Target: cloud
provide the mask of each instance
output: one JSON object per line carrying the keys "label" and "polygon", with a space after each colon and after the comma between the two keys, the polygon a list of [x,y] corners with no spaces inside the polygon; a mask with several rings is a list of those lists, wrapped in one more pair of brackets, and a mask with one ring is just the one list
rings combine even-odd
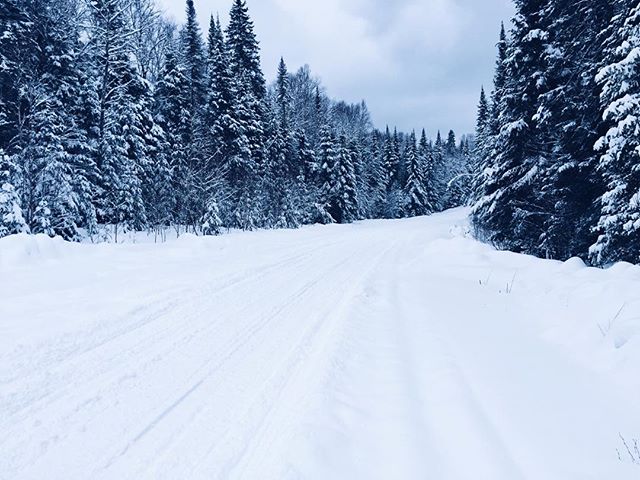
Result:
{"label": "cloud", "polygon": [[[426,126],[430,131],[454,129],[459,132],[472,132],[475,115],[475,104],[481,83],[489,86],[495,57],[495,45],[500,21],[509,19],[512,9],[508,0],[362,0],[247,0],[261,42],[263,66],[268,77],[273,79],[280,56],[284,56],[290,68],[294,69],[308,63],[314,73],[321,77],[330,95],[350,101],[367,100],[377,125],[383,127],[387,122],[404,130]],[[232,0],[196,0],[202,23],[206,20],[211,12],[220,11],[224,22]],[[176,18],[182,19],[184,7],[176,0],[160,0]]]}
{"label": "cloud", "polygon": [[352,87],[365,78],[390,72],[393,68],[387,47],[371,35],[369,22],[366,17],[344,7],[345,2],[338,0],[326,0],[320,2],[293,0],[273,0],[288,19],[290,42],[284,49],[291,50],[292,45],[296,52],[293,60],[311,63],[313,69],[339,88],[345,86]]}

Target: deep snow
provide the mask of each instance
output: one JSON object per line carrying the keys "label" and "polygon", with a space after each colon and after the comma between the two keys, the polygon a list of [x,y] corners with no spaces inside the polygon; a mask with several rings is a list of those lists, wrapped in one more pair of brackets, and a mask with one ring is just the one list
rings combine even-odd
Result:
{"label": "deep snow", "polygon": [[562,264],[494,250],[467,237],[464,209],[423,219],[364,222],[348,226],[309,227],[296,231],[236,233],[216,238],[185,237],[165,244],[111,245],[70,244],[42,237],[15,236],[0,240],[0,479],[189,479],[242,478],[509,480],[638,479],[640,472],[620,437],[632,448],[640,428],[640,267],[622,264],[605,271],[587,268],[577,259]]}

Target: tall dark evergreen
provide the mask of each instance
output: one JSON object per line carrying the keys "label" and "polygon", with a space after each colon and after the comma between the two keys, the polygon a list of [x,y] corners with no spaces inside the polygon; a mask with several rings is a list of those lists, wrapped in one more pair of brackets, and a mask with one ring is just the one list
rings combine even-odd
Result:
{"label": "tall dark evergreen", "polygon": [[319,149],[318,154],[318,178],[320,186],[319,204],[319,219],[324,223],[333,223],[338,221],[336,211],[336,198],[339,193],[339,186],[337,182],[338,157],[340,153],[338,147],[335,135],[329,126],[324,126],[322,129]]}
{"label": "tall dark evergreen", "polygon": [[537,113],[539,96],[547,89],[548,63],[546,53],[549,47],[549,20],[545,13],[545,0],[518,0],[516,4],[517,12],[505,62],[507,76],[504,89],[498,107],[500,131],[495,141],[496,148],[490,160],[491,174],[485,180],[482,197],[475,207],[472,219],[479,236],[493,244],[518,251],[546,255],[542,246],[542,237],[549,208],[548,199],[542,195],[538,186],[539,176],[547,168],[549,160],[544,149],[545,140]]}
{"label": "tall dark evergreen", "polygon": [[352,153],[349,147],[348,141],[345,135],[341,135],[337,143],[338,150],[333,175],[334,194],[329,209],[331,215],[337,223],[349,223],[358,219],[358,199],[356,185],[356,173]]}
{"label": "tall dark evergreen", "polygon": [[[596,75],[601,66],[605,35],[613,15],[613,2],[593,2],[570,5],[566,2],[549,2],[544,13],[550,20],[546,58],[547,68],[545,92],[541,95],[535,120],[540,125],[547,161],[544,173],[544,186],[540,188],[549,210],[543,229],[542,253],[551,257],[565,259],[577,254],[584,256],[595,240],[592,227],[598,216],[597,199],[604,192],[600,175],[596,172],[597,156],[595,149],[584,146],[594,146],[599,136],[604,134],[602,116],[599,107],[600,87],[596,81]],[[576,65],[581,65],[580,71],[576,72]]]}
{"label": "tall dark evergreen", "polygon": [[426,213],[433,213],[437,211],[440,200],[436,177],[436,172],[434,156],[434,150],[427,138],[426,132],[423,128],[418,145],[418,155],[423,167],[423,173],[424,189],[426,197],[425,200],[425,207]]}
{"label": "tall dark evergreen", "polygon": [[187,194],[182,200],[185,206],[182,214],[186,225],[196,229],[200,223],[206,209],[208,198],[208,186],[211,181],[209,177],[212,159],[203,152],[206,144],[205,108],[206,96],[206,62],[205,47],[197,17],[193,0],[186,0],[186,22],[180,34],[180,55],[179,59],[183,66],[187,83],[186,87],[188,128],[185,132],[184,145],[186,152],[185,164],[186,168],[184,184]]}
{"label": "tall dark evergreen", "polygon": [[0,237],[24,232],[28,230],[23,217],[18,196],[12,183],[13,171],[15,167],[10,161],[9,157],[0,151]]}
{"label": "tall dark evergreen", "polygon": [[182,49],[182,61],[185,67],[185,71],[188,82],[188,89],[187,94],[192,117],[193,128],[194,132],[198,127],[199,114],[204,103],[206,87],[205,73],[206,61],[204,44],[194,5],[194,0],[186,0],[186,22],[181,33]]}
{"label": "tall dark evergreen", "polygon": [[640,34],[639,5],[631,1],[569,3],[552,0],[521,0],[516,2],[517,12],[509,39],[503,29],[500,39],[494,89],[489,117],[489,139],[485,140],[482,128],[485,106],[481,100],[478,120],[477,147],[486,151],[486,160],[475,177],[480,199],[473,208],[472,221],[478,236],[501,247],[542,256],[563,259],[577,255],[599,266],[621,260],[640,262],[640,243],[638,233],[640,222],[640,181],[637,177],[638,149],[636,118],[640,118],[640,108],[635,96],[639,93],[637,58]]}
{"label": "tall dark evergreen", "polygon": [[181,225],[186,225],[188,202],[184,201],[189,197],[188,189],[189,171],[188,158],[191,121],[190,120],[190,101],[187,94],[188,90],[188,81],[184,67],[178,63],[177,55],[171,50],[166,53],[164,65],[160,78],[156,86],[155,99],[156,120],[165,133],[165,157],[167,161],[167,170],[163,174],[165,181],[169,182],[165,208],[168,224],[174,226],[179,230]]}
{"label": "tall dark evergreen", "polygon": [[[407,155],[407,159],[408,179],[405,188],[406,196],[408,200],[407,205],[407,212],[409,216],[417,216],[431,213],[431,208],[426,190],[427,184],[425,177],[426,170],[424,162],[427,158],[423,151],[419,152],[415,133],[413,131],[408,140]],[[421,150],[425,149],[423,144]]]}
{"label": "tall dark evergreen", "polygon": [[233,6],[230,13],[230,21],[227,31],[227,48],[229,73],[232,79],[237,109],[241,110],[241,119],[249,144],[253,161],[260,163],[263,142],[265,114],[266,83],[260,66],[259,45],[254,32],[254,26],[249,16],[245,0],[234,0]]}
{"label": "tall dark evergreen", "polygon": [[501,101],[504,97],[507,78],[507,66],[508,42],[507,33],[503,22],[500,29],[499,40],[497,46],[498,51],[495,70],[493,90],[491,96],[489,122],[489,129],[492,136],[497,136],[500,131],[500,111]]}
{"label": "tall dark evergreen", "polygon": [[617,261],[640,263],[640,59],[638,55],[640,48],[640,5],[636,2],[621,2],[620,16],[615,19],[609,36],[602,69],[598,73],[596,79],[602,90],[601,99],[607,131],[598,141],[597,148],[602,155],[599,160],[598,169],[605,181],[606,190],[601,199],[600,217],[597,226],[598,239],[591,251],[593,260],[598,264],[604,265]]}
{"label": "tall dark evergreen", "polygon": [[479,176],[483,164],[490,153],[491,143],[490,118],[490,106],[483,86],[481,91],[477,112],[475,135],[475,148],[474,155],[476,160],[474,168]]}

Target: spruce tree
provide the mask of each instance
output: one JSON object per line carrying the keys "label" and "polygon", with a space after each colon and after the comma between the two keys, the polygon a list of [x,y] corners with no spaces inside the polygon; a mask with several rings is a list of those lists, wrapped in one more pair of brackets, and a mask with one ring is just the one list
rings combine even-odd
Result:
{"label": "spruce tree", "polygon": [[490,109],[489,131],[492,137],[497,136],[500,132],[500,126],[501,103],[504,99],[506,82],[507,80],[507,67],[508,41],[504,23],[502,23],[499,36],[499,40],[497,46],[498,53],[496,62],[494,78],[494,88],[491,96]]}
{"label": "spruce tree", "polygon": [[448,172],[445,154],[445,146],[440,132],[438,130],[435,143],[432,150],[432,157],[431,166],[433,182],[435,192],[435,196],[437,204],[436,211],[440,211],[444,210],[446,203],[446,198],[448,178]]}
{"label": "spruce tree", "polygon": [[338,165],[338,157],[339,153],[334,132],[330,129],[329,125],[322,128],[321,137],[321,141],[318,154],[320,192],[320,200],[318,204],[318,221],[325,223],[334,223],[339,221],[338,214],[336,211],[336,197],[339,193],[339,187],[336,182]]}
{"label": "spruce tree", "polygon": [[[603,192],[602,180],[596,171],[597,155],[594,149],[584,147],[594,145],[599,137],[605,134],[599,103],[601,89],[596,80],[596,74],[601,65],[604,35],[613,16],[613,2],[593,2],[571,5],[565,2],[550,2],[543,14],[552,20],[548,28],[550,46],[545,53],[547,68],[545,90],[541,96],[535,119],[546,143],[545,157],[549,160],[545,166],[540,187],[549,209],[542,235],[542,251],[548,256],[563,259],[578,255],[586,259],[589,246],[595,242],[592,226],[597,222],[597,199]],[[575,68],[580,64],[580,72]]]}
{"label": "spruce tree", "polygon": [[541,250],[541,237],[544,232],[546,214],[549,210],[548,200],[538,186],[540,176],[549,160],[540,148],[545,143],[539,121],[536,117],[539,98],[546,88],[547,63],[545,53],[549,49],[548,19],[545,15],[545,0],[518,0],[516,6],[518,11],[505,61],[507,74],[504,90],[498,106],[501,129],[499,136],[495,141],[495,152],[489,160],[491,176],[485,179],[481,200],[476,204],[472,218],[478,236],[494,244],[517,251],[545,255]]}
{"label": "spruce tree", "polygon": [[475,180],[479,178],[485,161],[489,154],[491,146],[490,117],[490,106],[487,99],[484,87],[481,90],[480,98],[477,110],[476,128],[475,135],[475,143],[473,172]]}
{"label": "spruce tree", "polygon": [[9,157],[0,150],[0,238],[9,235],[25,232],[28,228],[24,220],[19,202],[18,196],[12,183],[12,171],[16,169],[11,163]]}
{"label": "spruce tree", "polygon": [[181,33],[181,55],[180,59],[183,66],[187,82],[188,115],[189,127],[186,132],[185,145],[187,155],[186,160],[187,171],[185,188],[189,195],[184,200],[185,208],[183,212],[185,224],[196,229],[206,207],[208,192],[207,185],[211,182],[208,174],[211,170],[211,158],[205,154],[206,141],[205,126],[206,77],[206,69],[207,63],[202,35],[197,19],[195,8],[193,0],[186,0],[186,22]]}
{"label": "spruce tree", "polygon": [[384,138],[378,130],[374,130],[371,136],[370,145],[368,155],[366,179],[368,186],[368,195],[361,201],[369,204],[366,210],[369,218],[382,218],[385,212],[386,194],[386,175],[384,161]]}
{"label": "spruce tree", "polygon": [[335,186],[333,202],[330,211],[337,223],[350,223],[358,219],[358,199],[356,187],[356,174],[352,154],[346,137],[343,133],[338,140],[338,150],[337,161],[335,165],[333,182]]}
{"label": "spruce tree", "polygon": [[422,166],[422,170],[425,199],[425,213],[430,214],[436,212],[440,201],[437,182],[436,178],[434,152],[432,147],[427,140],[426,132],[423,128],[419,143],[417,153],[420,159]]}
{"label": "spruce tree", "polygon": [[[260,164],[263,144],[265,113],[266,83],[260,66],[259,45],[254,32],[254,27],[249,15],[245,0],[234,0],[230,15],[230,21],[227,30],[227,40],[228,66],[230,76],[233,80],[233,88],[238,114],[246,136],[251,154],[251,158],[245,160]],[[249,171],[254,167],[248,166],[247,171]]]}
{"label": "spruce tree", "polygon": [[[77,31],[74,27],[73,9],[52,0],[39,0],[23,5],[22,13],[30,22],[11,26],[7,32],[13,40],[3,54],[5,61],[12,61],[15,70],[0,76],[5,88],[0,97],[7,98],[4,116],[16,133],[7,146],[14,153],[12,163],[17,167],[13,176],[25,221],[33,232],[60,235],[67,239],[77,239],[80,224],[92,229],[94,216],[89,183],[92,162],[87,156],[87,143],[84,133],[75,118],[79,84],[78,58],[76,51]],[[23,36],[28,36],[29,42],[22,42]],[[17,118],[10,118],[16,114],[20,116],[19,124]]]}
{"label": "spruce tree", "polygon": [[188,81],[184,67],[178,63],[176,53],[170,49],[166,55],[162,73],[156,86],[155,97],[155,103],[156,121],[165,133],[165,154],[168,170],[159,174],[169,183],[169,196],[166,200],[169,224],[179,229],[181,225],[185,225],[187,217],[187,207],[189,170],[188,162],[190,131],[190,100],[187,94],[188,90]]}
{"label": "spruce tree", "polygon": [[424,156],[419,155],[416,143],[416,135],[413,131],[408,140],[407,155],[408,179],[405,189],[407,200],[407,214],[410,216],[419,216],[429,213],[428,197],[425,188],[426,184],[424,176],[425,174],[425,165],[423,164]]}
{"label": "spruce tree", "polygon": [[194,4],[194,0],[186,0],[186,22],[181,33],[182,47],[182,61],[185,68],[186,77],[188,81],[188,88],[187,95],[189,102],[193,132],[194,136],[199,126],[197,123],[200,119],[199,116],[204,103],[206,86],[205,73],[206,64],[202,34],[198,22]]}
{"label": "spruce tree", "polygon": [[640,5],[634,4],[622,12],[609,40],[612,47],[605,60],[606,64],[597,75],[597,80],[602,88],[602,107],[608,131],[598,142],[597,147],[602,153],[598,167],[606,182],[606,192],[602,198],[601,217],[597,225],[599,237],[591,252],[594,262],[602,266],[616,261],[640,262],[640,168],[640,75],[640,59],[637,53],[640,49]]}

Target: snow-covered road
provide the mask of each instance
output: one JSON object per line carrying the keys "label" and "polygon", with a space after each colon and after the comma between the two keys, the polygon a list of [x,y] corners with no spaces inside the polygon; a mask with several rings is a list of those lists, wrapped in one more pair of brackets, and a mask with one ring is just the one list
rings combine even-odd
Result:
{"label": "snow-covered road", "polygon": [[0,241],[0,479],[271,479],[294,478],[325,479],[536,480],[639,479],[640,465],[633,465],[633,438],[640,438],[640,268],[622,264],[607,271],[588,269],[575,260],[563,263],[498,252],[465,237],[464,209],[427,218],[229,235],[206,239],[187,237],[162,245],[72,245],[41,238],[11,237]]}

